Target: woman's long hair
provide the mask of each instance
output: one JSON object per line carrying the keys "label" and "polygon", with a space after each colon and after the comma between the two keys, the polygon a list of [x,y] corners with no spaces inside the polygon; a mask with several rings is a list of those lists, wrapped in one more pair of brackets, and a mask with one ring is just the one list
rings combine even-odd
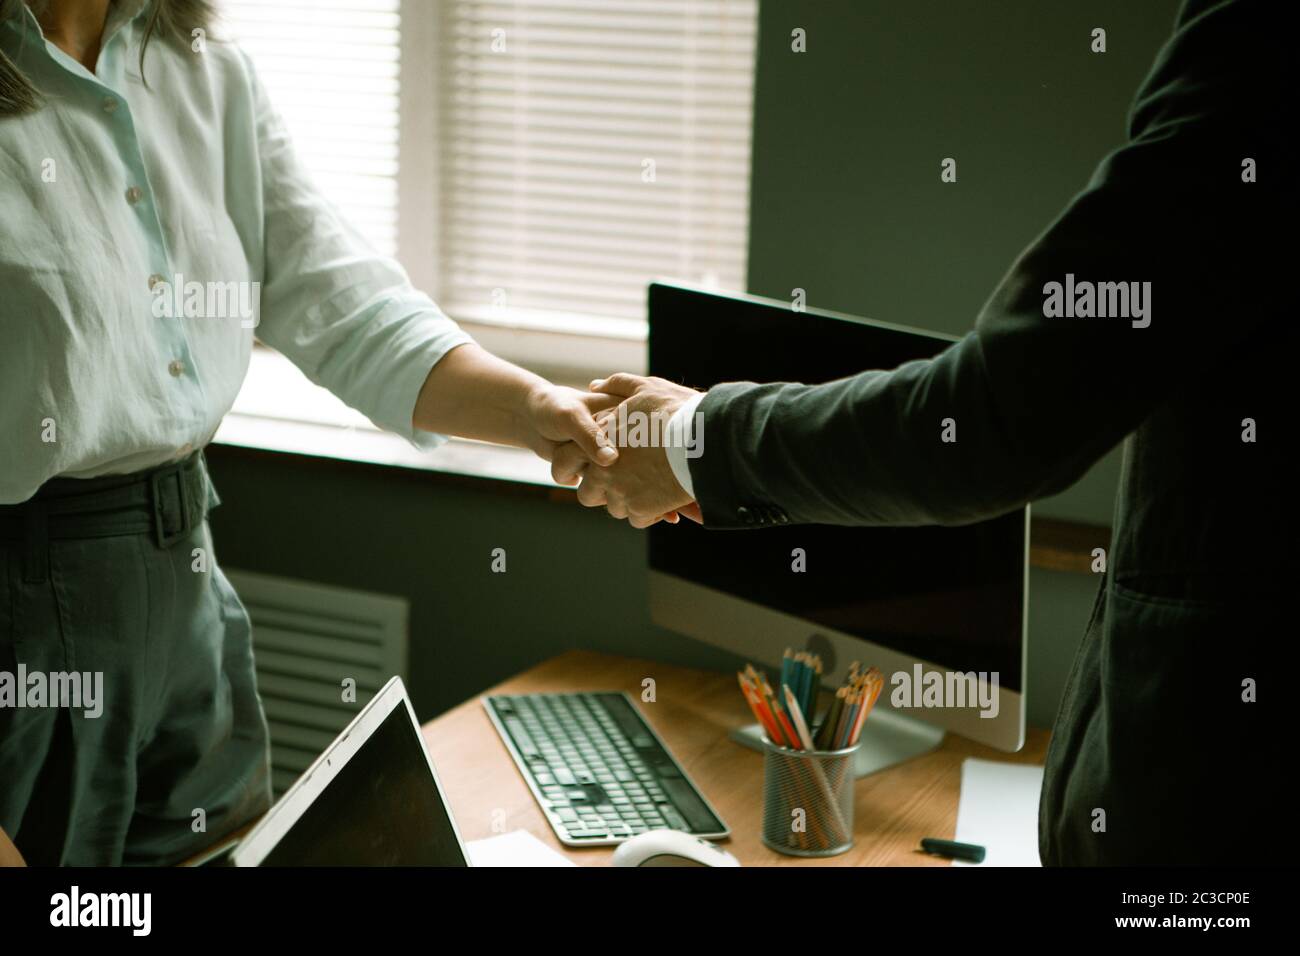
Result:
{"label": "woman's long hair", "polygon": [[[180,41],[188,47],[194,28],[201,28],[208,32],[216,17],[213,3],[208,0],[149,0],[150,9],[141,44],[139,66],[143,78],[145,53],[150,39],[155,33],[167,39]],[[38,109],[41,102],[40,92],[10,58],[0,50],[0,116],[18,114]],[[25,5],[39,16],[49,0],[0,0],[0,24],[14,17],[21,16]]]}

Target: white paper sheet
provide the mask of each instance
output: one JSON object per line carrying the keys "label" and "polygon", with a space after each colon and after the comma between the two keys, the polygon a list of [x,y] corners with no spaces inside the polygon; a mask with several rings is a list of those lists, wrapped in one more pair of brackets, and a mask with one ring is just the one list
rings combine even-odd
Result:
{"label": "white paper sheet", "polygon": [[501,835],[468,842],[466,848],[474,867],[560,867],[577,865],[525,830],[518,830]]}
{"label": "white paper sheet", "polygon": [[1037,831],[1039,800],[1044,767],[967,758],[963,763],[955,841],[985,846],[986,858],[980,865],[953,860],[953,866],[1040,866]]}

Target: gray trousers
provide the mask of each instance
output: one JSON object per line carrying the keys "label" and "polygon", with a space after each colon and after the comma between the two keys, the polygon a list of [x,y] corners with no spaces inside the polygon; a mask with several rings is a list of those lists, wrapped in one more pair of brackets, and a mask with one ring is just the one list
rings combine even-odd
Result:
{"label": "gray trousers", "polygon": [[170,864],[186,858],[265,810],[270,803],[268,733],[256,687],[249,620],[238,598],[216,564],[205,510],[217,500],[207,483],[209,498],[192,527],[164,545],[149,533],[105,534],[101,520],[97,537],[71,537],[65,520],[62,536],[43,541],[0,539],[0,679],[26,671],[26,701],[32,701],[31,676],[80,673],[85,687],[102,674],[102,700],[94,710],[47,700],[44,706],[0,705],[0,823],[30,863],[52,865]]}

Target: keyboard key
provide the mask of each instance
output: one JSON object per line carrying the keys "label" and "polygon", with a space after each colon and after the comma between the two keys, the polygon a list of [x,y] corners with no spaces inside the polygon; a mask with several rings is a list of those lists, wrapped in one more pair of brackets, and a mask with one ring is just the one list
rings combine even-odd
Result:
{"label": "keyboard key", "polygon": [[686,820],[673,809],[667,808],[662,812],[665,823],[669,828],[673,829],[686,830],[688,827]]}
{"label": "keyboard key", "polygon": [[[692,832],[708,832],[717,827],[717,821],[691,785],[683,780],[665,780],[663,786],[671,798],[676,808],[689,822]],[[663,811],[667,815],[667,810]]]}

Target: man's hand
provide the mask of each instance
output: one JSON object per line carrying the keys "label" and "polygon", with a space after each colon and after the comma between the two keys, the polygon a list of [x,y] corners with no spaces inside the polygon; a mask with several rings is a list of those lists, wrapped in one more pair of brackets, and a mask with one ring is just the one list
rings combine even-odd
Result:
{"label": "man's hand", "polygon": [[675,479],[664,447],[668,422],[679,407],[698,393],[663,379],[621,373],[591,383],[592,392],[621,399],[621,405],[597,414],[597,421],[620,451],[617,462],[607,467],[587,467],[588,456],[575,446],[563,446],[554,453],[552,475],[557,482],[570,485],[582,478],[577,497],[582,504],[593,507],[604,506],[612,517],[627,518],[634,527],[646,527],[660,520],[676,521],[679,512],[697,521],[701,520],[698,507]]}

